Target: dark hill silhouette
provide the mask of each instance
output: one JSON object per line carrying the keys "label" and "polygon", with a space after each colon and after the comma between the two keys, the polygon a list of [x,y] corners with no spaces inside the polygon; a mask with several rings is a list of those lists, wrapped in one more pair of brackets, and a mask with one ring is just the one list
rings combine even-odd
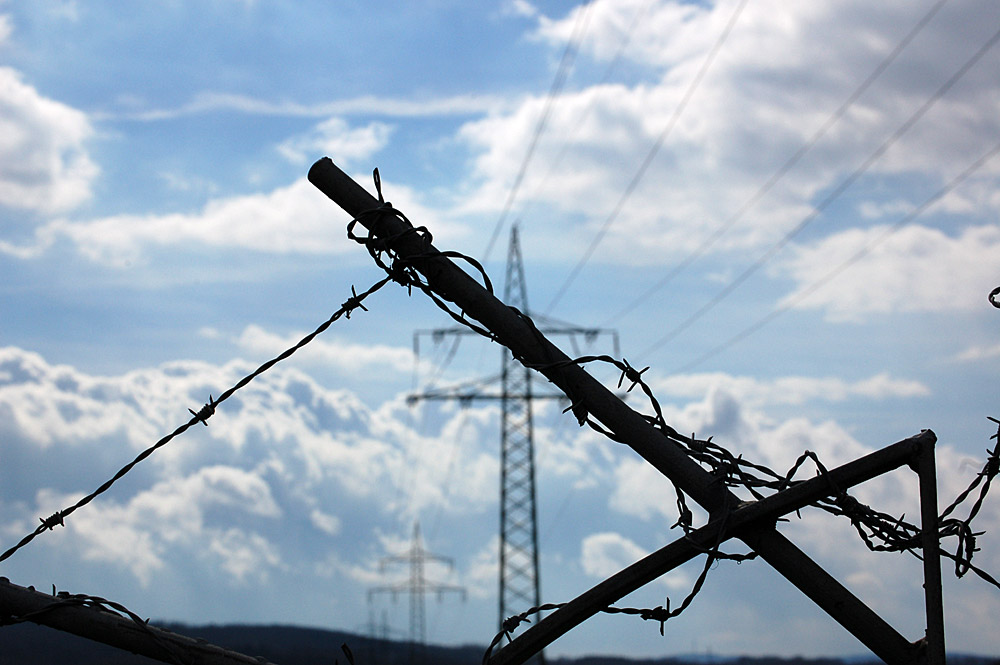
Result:
{"label": "dark hill silhouette", "polygon": [[[332,665],[335,661],[347,663],[340,646],[346,643],[353,653],[357,665],[410,665],[410,643],[379,640],[345,632],[289,626],[225,625],[191,626],[167,623],[158,625],[174,632],[193,637],[252,656],[260,656],[278,665]],[[0,665],[146,665],[158,662],[47,627],[27,623],[0,627]],[[842,665],[848,665],[848,661],[829,658],[817,659],[760,657],[714,658],[709,661],[703,657],[648,659],[632,659],[614,656],[589,656],[580,658],[547,658],[549,665]],[[474,645],[447,647],[429,645],[425,648],[423,662],[429,665],[481,665],[485,647]],[[958,655],[949,655],[949,665],[1000,665],[1000,658]],[[850,659],[849,665],[878,662],[873,659]]]}

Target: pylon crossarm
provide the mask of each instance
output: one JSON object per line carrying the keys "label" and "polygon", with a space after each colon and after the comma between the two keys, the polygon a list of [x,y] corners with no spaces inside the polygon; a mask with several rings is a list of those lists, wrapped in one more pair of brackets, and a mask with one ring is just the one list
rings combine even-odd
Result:
{"label": "pylon crossarm", "polygon": [[[109,602],[85,596],[63,595],[54,596],[14,584],[5,578],[0,578],[0,619],[8,623],[28,621],[67,632],[120,649],[171,664],[182,662],[203,665],[269,665],[266,661],[155,627],[142,622],[98,607]],[[102,601],[95,605],[89,601]]]}
{"label": "pylon crossarm", "polygon": [[[569,397],[573,412],[580,422],[602,427],[609,437],[630,447],[671,481],[675,487],[703,507],[713,517],[738,505],[741,501],[715,476],[692,459],[680,442],[671,440],[669,426],[659,427],[647,417],[636,412],[549,341],[523,313],[509,307],[494,296],[485,273],[481,273],[485,287],[448,258],[457,254],[435,250],[426,229],[413,227],[400,213],[370,194],[334,165],[328,157],[314,163],[307,178],[353,218],[349,229],[360,223],[371,232],[365,239],[349,233],[349,237],[365,245],[372,257],[397,281],[410,288],[416,286],[459,322],[465,322],[508,348],[521,363],[540,372]],[[823,570],[774,530],[756,532],[767,535],[751,546],[811,599],[824,598],[834,587],[826,583],[833,579],[827,575],[817,580],[796,573],[802,569]],[[843,588],[839,586],[836,604],[822,606],[864,643],[900,644],[899,635],[890,629],[874,640],[857,632],[857,623],[850,620],[852,611],[867,607]],[[877,652],[888,663],[909,663],[903,648],[893,648],[889,658]],[[883,624],[864,625],[865,633],[881,631]],[[634,385],[639,371],[623,374]],[[479,263],[465,256],[466,262],[481,270]],[[460,315],[446,304],[450,302],[458,306]]]}
{"label": "pylon crossarm", "polygon": [[[742,504],[726,516],[717,518],[636,562],[567,603],[529,628],[489,658],[488,665],[518,665],[576,626],[643,586],[743,531],[769,531],[777,519],[832,495],[839,489],[844,490],[910,463],[922,449],[934,445],[934,432],[926,431],[920,434],[888,446],[863,457],[828,471],[826,475],[812,478],[758,501]],[[899,657],[910,657],[914,648],[900,636],[894,640]]]}

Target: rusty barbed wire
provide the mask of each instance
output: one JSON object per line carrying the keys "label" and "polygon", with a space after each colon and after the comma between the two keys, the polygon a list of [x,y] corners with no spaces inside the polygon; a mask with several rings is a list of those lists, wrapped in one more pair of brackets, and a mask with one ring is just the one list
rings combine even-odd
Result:
{"label": "rusty barbed wire", "polygon": [[[486,665],[496,646],[506,637],[508,642],[512,641],[512,633],[523,623],[530,623],[529,617],[547,611],[563,608],[567,603],[549,603],[533,607],[519,614],[505,619],[500,630],[493,639],[485,651],[482,663]],[[603,608],[601,612],[609,614],[621,614],[638,616],[644,620],[653,620],[659,622],[661,626],[661,636],[663,632],[663,625],[671,613],[669,607],[670,603],[668,598],[664,606],[659,606],[655,608],[620,608],[613,606]]]}
{"label": "rusty barbed wire", "polygon": [[[714,564],[714,560],[710,560],[703,569],[693,589],[678,608],[671,610],[669,597],[664,604],[653,608],[621,608],[614,606],[609,606],[599,611],[606,614],[621,614],[629,616],[637,616],[646,621],[654,621],[659,623],[661,636],[664,635],[664,625],[668,620],[681,614],[689,605],[700,588],[707,576],[707,572]],[[505,636],[510,643],[514,631],[523,623],[531,623],[528,617],[548,611],[564,608],[568,603],[549,603],[533,607],[517,615],[510,617],[503,621],[501,629],[495,636],[486,650],[482,661],[483,665],[487,663],[494,650]],[[754,558],[756,554],[744,555],[748,558]]]}
{"label": "rusty barbed wire", "polygon": [[217,407],[252,381],[311,342],[341,317],[349,318],[351,312],[359,308],[367,311],[362,304],[367,297],[379,290],[390,281],[392,277],[386,277],[376,282],[367,290],[359,294],[351,287],[352,295],[342,304],[338,310],[312,332],[277,356],[259,366],[256,370],[245,376],[215,399],[210,395],[208,402],[197,411],[188,408],[192,418],[142,452],[94,491],[70,506],[57,512],[46,518],[40,518],[40,525],[27,535],[17,544],[0,554],[0,562],[4,561],[29,543],[42,532],[53,530],[55,526],[64,526],[65,518],[111,488],[112,485],[157,450],[185,432],[199,422],[207,427],[209,418],[214,414]]}
{"label": "rusty barbed wire", "polygon": [[149,618],[144,619],[120,603],[97,596],[82,594],[74,594],[64,591],[57,591],[53,584],[52,592],[53,602],[33,611],[18,615],[0,614],[0,627],[36,620],[45,615],[64,607],[86,607],[115,614],[129,619],[140,628],[165,651],[171,661],[176,665],[189,665],[188,661],[174,648],[149,627]]}
{"label": "rusty barbed wire", "polygon": [[[431,251],[433,239],[431,232],[425,226],[415,227],[403,213],[384,200],[378,168],[373,170],[373,178],[378,196],[379,206],[361,213],[348,224],[347,230],[348,238],[365,246],[375,263],[387,273],[389,279],[407,288],[408,293],[412,294],[412,288],[416,287],[424,293],[440,308],[457,322],[468,327],[486,338],[495,341],[493,333],[467,319],[463,312],[456,312],[437,296],[415,267],[423,260],[433,258],[458,259],[471,265],[479,274],[487,291],[493,293],[492,284],[483,266],[474,258],[456,251]],[[424,248],[423,252],[404,258],[393,248],[399,241],[411,237],[416,238]],[[405,230],[395,234],[380,233],[378,229],[385,226],[383,220],[387,217],[394,217],[404,224]],[[358,224],[376,229],[365,235],[358,235],[354,231]]]}
{"label": "rusty barbed wire", "polygon": [[[763,489],[779,492],[795,485],[794,477],[806,462],[813,461],[817,475],[830,478],[826,468],[815,453],[806,450],[784,475],[769,468],[733,454],[710,440],[698,440],[695,435],[683,436],[665,423],[659,404],[637,371],[625,360],[619,361],[607,356],[588,356],[569,361],[580,364],[599,361],[613,364],[622,372],[619,387],[625,379],[641,386],[656,414],[645,418],[675,444],[681,446],[690,457],[705,466],[728,487],[746,489],[756,501],[764,498]],[[985,465],[971,483],[938,517],[938,539],[956,538],[957,543],[953,552],[941,549],[939,554],[955,562],[955,575],[960,578],[970,571],[1000,589],[1000,581],[971,562],[976,551],[976,537],[983,534],[972,529],[972,521],[978,514],[990,488],[992,480],[1000,471],[1000,443],[992,451],[988,450]],[[906,521],[875,510],[840,489],[830,479],[833,498],[822,499],[810,505],[834,515],[848,517],[867,548],[877,552],[907,552],[919,558],[921,528]],[[689,532],[691,515],[681,490],[675,487],[680,518],[677,523]],[[980,493],[965,520],[947,517],[965,502],[981,483]],[[588,417],[582,423],[615,439],[606,429]],[[999,426],[1000,420],[989,418]]]}
{"label": "rusty barbed wire", "polygon": [[[918,550],[921,528],[868,507],[835,484],[817,454],[805,450],[785,474],[732,453],[712,440],[683,435],[666,423],[659,401],[642,376],[650,368],[637,369],[624,358],[620,360],[607,355],[589,355],[571,359],[541,363],[530,362],[510,349],[516,359],[531,370],[543,371],[598,362],[612,365],[621,372],[618,382],[619,389],[628,381],[627,394],[638,386],[648,401],[653,414],[639,414],[664,436],[666,442],[678,446],[691,458],[704,467],[728,488],[743,488],[757,501],[766,497],[763,491],[780,492],[798,483],[795,477],[806,463],[812,462],[818,474],[831,482],[831,496],[809,504],[833,515],[848,517],[863,541],[874,552],[908,552],[919,558]],[[411,290],[415,285],[456,321],[492,341],[498,341],[494,334],[453,311],[434,294],[415,268],[414,263],[429,258],[460,258],[478,269],[488,292],[493,293],[487,273],[475,259],[456,252],[431,251],[431,233],[424,227],[414,227],[404,214],[383,200],[379,173],[376,168],[373,174],[380,206],[356,217],[348,224],[348,237],[366,247],[378,266],[394,281]],[[953,553],[940,548],[940,554],[954,561],[958,578],[971,570],[984,580],[1000,588],[1000,582],[972,564],[977,533],[971,527],[1000,465],[998,446],[989,453],[984,468],[938,519],[938,540],[955,537],[958,543]],[[662,635],[664,621],[683,612],[702,588],[709,571],[718,560],[733,560],[740,562],[754,558],[756,553],[730,554],[720,551],[724,531],[720,530],[720,541],[710,549],[700,548],[706,555],[706,563],[688,595],[677,609],[669,610],[669,602],[658,608],[616,610],[609,608],[604,612],[633,614],[659,621]],[[571,388],[566,392],[571,404],[563,412],[571,411],[581,426],[585,425],[617,443],[627,443],[590,416],[582,400],[575,398]],[[498,643],[531,615],[547,609],[557,609],[564,604],[549,604],[536,607],[508,619],[487,650],[484,663]],[[693,530],[693,516],[682,490],[675,485],[679,518],[672,528],[680,526],[688,536]],[[392,250],[393,245],[402,238],[411,235],[418,236],[426,250],[404,259]],[[966,520],[946,519],[981,483],[982,489]],[[379,233],[380,220],[388,214],[405,223],[405,231],[383,237]],[[540,343],[546,339],[528,315],[511,306]],[[367,236],[357,236],[352,229],[364,219],[372,230]],[[998,308],[998,286],[989,296],[990,302]]]}

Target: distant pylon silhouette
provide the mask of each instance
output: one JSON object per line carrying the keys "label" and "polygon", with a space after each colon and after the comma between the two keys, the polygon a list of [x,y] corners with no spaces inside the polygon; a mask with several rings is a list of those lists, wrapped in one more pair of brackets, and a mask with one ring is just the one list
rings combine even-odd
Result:
{"label": "distant pylon silhouette", "polygon": [[423,656],[423,648],[426,642],[425,605],[425,593],[436,593],[440,596],[447,592],[461,592],[464,601],[466,592],[464,587],[429,581],[425,576],[425,562],[436,561],[452,566],[452,559],[431,553],[424,548],[421,536],[419,522],[415,522],[410,548],[404,553],[383,558],[380,562],[380,571],[384,572],[387,566],[394,563],[404,563],[409,565],[409,576],[407,580],[393,584],[371,588],[369,592],[369,600],[377,593],[391,593],[394,599],[400,594],[408,594],[410,598],[410,662],[415,665],[421,661]]}

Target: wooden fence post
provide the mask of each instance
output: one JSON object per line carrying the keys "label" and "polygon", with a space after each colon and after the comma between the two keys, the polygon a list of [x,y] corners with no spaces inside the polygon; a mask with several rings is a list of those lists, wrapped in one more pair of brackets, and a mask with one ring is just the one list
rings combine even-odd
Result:
{"label": "wooden fence post", "polygon": [[[328,157],[315,162],[308,174],[309,181],[380,239],[394,238],[390,249],[421,273],[434,293],[455,305],[486,328],[526,364],[538,370],[585,410],[712,515],[735,508],[740,500],[690,457],[678,446],[576,364],[540,333],[451,261],[423,243],[400,219],[392,215],[362,216],[378,208],[381,203],[334,165]],[[773,527],[755,529],[738,537],[888,664],[901,665],[917,661],[919,650]]]}
{"label": "wooden fence post", "polygon": [[131,619],[112,612],[81,604],[74,604],[72,596],[62,597],[43,593],[11,583],[7,578],[0,578],[0,617],[23,617],[31,614],[29,621],[67,632],[120,649],[171,664],[183,662],[193,665],[271,665],[265,660],[256,658],[146,624],[142,625]]}

